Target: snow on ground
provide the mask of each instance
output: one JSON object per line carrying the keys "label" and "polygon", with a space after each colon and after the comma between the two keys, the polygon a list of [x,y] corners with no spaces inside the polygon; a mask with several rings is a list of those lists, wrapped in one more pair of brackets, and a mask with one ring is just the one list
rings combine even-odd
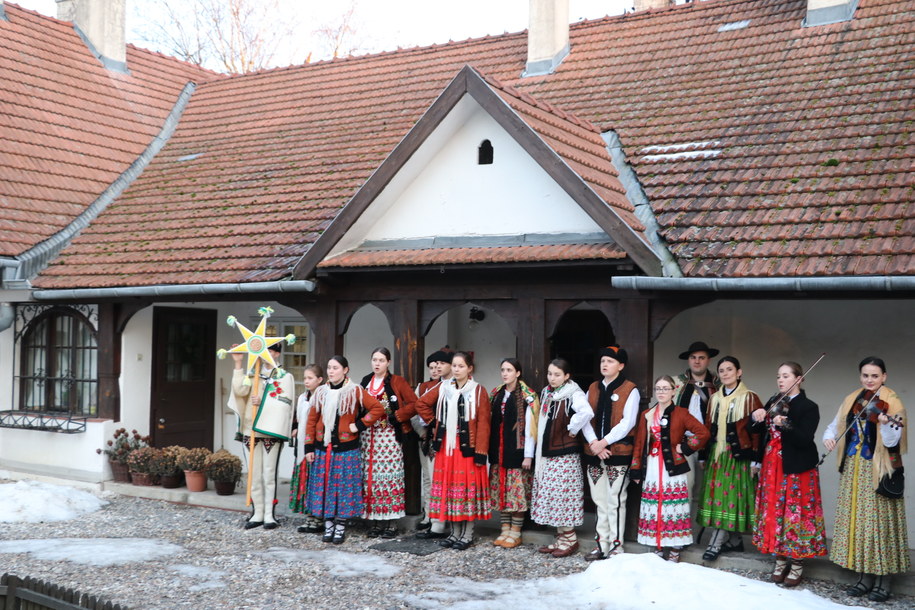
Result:
{"label": "snow on ground", "polygon": [[139,538],[58,538],[54,539],[29,539],[0,542],[0,553],[29,553],[36,559],[52,561],[66,561],[95,566],[107,566],[158,560],[182,553],[184,549],[180,546],[159,540]]}
{"label": "snow on ground", "polygon": [[647,608],[675,608],[679,610],[705,610],[722,606],[722,600],[726,599],[727,607],[743,610],[769,610],[780,607],[801,610],[849,609],[807,591],[791,590],[725,572],[690,564],[671,564],[648,552],[644,554],[626,554],[593,564],[584,572],[564,577],[526,581],[498,580],[479,582],[461,578],[449,578],[440,580],[438,592],[425,593],[420,597],[407,594],[399,596],[403,601],[420,608],[438,608],[444,605],[461,609],[484,609],[499,607],[552,610],[571,607],[580,608],[624,610],[643,610]]}
{"label": "snow on ground", "polygon": [[401,571],[401,567],[388,563],[383,557],[366,553],[357,554],[331,550],[311,551],[290,549],[278,547],[271,547],[262,555],[269,558],[279,559],[288,562],[310,562],[322,564],[327,568],[329,574],[339,577],[356,577],[369,576],[377,578],[391,578]]}
{"label": "snow on ground", "polygon": [[188,590],[193,592],[214,589],[223,588],[227,586],[226,582],[221,578],[228,574],[225,572],[187,564],[175,564],[166,568],[180,575],[190,579],[203,581],[200,583],[188,586]]}
{"label": "snow on ground", "polygon": [[13,483],[0,484],[0,522],[28,522],[32,523],[69,520],[98,510],[109,503],[88,492],[82,490],[29,480],[23,480]]}

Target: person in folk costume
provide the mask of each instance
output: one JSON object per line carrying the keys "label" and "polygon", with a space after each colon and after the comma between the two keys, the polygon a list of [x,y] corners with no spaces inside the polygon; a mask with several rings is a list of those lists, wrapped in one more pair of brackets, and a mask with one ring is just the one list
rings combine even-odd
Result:
{"label": "person in folk costume", "polygon": [[754,516],[755,492],[760,446],[759,435],[750,433],[751,413],[762,407],[759,397],[741,381],[742,371],[738,360],[731,355],[719,360],[717,370],[722,386],[712,397],[705,418],[706,426],[711,432],[704,482],[699,503],[697,522],[704,527],[715,528],[703,557],[705,561],[715,561],[722,552],[743,551],[742,532],[751,531]]}
{"label": "person in folk costume", "polygon": [[[295,383],[293,376],[279,366],[271,368],[265,361],[260,370],[261,395],[252,395],[252,381],[243,367],[242,361],[246,356],[241,353],[233,353],[234,368],[232,382],[233,399],[230,404],[238,419],[238,431],[235,436],[248,448],[253,434],[255,442],[251,463],[247,465],[251,473],[251,501],[253,510],[244,527],[249,529],[262,526],[266,529],[278,528],[274,510],[276,502],[277,466],[284,441],[288,441],[292,426]],[[275,363],[281,360],[281,345],[277,343],[268,347]]]}
{"label": "person in folk costume", "polygon": [[506,548],[515,548],[521,544],[521,533],[525,512],[529,509],[531,490],[531,471],[536,441],[536,419],[540,406],[538,396],[521,378],[522,370],[520,362],[514,358],[504,358],[499,368],[503,384],[491,391],[491,427],[489,453],[490,471],[490,494],[492,511],[500,511],[501,533],[492,544]]}
{"label": "person in folk costume", "polygon": [[557,537],[553,543],[540,547],[537,551],[557,557],[567,557],[577,552],[579,545],[574,528],[583,524],[583,487],[581,457],[581,444],[576,437],[593,416],[593,411],[583,391],[571,378],[571,367],[565,359],[555,359],[549,364],[547,373],[548,385],[542,390],[540,400],[541,404],[536,426],[537,432],[531,507],[531,518],[537,524],[557,527]]}
{"label": "person in folk costume", "polygon": [[[674,404],[689,410],[692,416],[704,424],[704,418],[710,398],[716,391],[721,382],[709,369],[710,360],[719,354],[719,350],[709,347],[704,341],[696,341],[691,344],[686,351],[679,354],[679,359],[687,361],[688,367],[686,371],[674,377]],[[689,466],[687,474],[690,499],[694,497],[694,474],[697,468],[698,453],[691,453],[687,459]]]}
{"label": "person in folk costume", "polygon": [[348,519],[363,515],[360,433],[384,417],[384,408],[381,403],[347,377],[349,370],[347,358],[336,354],[329,361],[326,369],[327,382],[315,391],[306,426],[304,448],[306,459],[312,466],[312,479],[308,489],[307,509],[314,515],[324,519],[323,542],[344,543]]}
{"label": "person in folk costume", "polygon": [[[817,404],[807,398],[801,384],[803,373],[801,366],[794,362],[784,362],[777,368],[777,381],[778,393],[767,402],[766,406],[753,412],[752,430],[761,434],[764,450],[756,497],[753,543],[762,553],[775,555],[776,560],[771,580],[789,587],[796,586],[801,581],[803,570],[803,559],[826,555],[827,548],[818,470],[818,452],[814,439],[820,418]],[[776,407],[773,413],[768,411],[781,396],[784,408]]]}
{"label": "person in folk costume", "polygon": [[[902,477],[902,456],[907,452],[906,411],[896,392],[885,386],[887,375],[885,361],[875,357],[867,357],[859,363],[861,388],[847,396],[822,437],[828,451],[836,450],[840,477],[834,536],[830,557],[834,563],[858,573],[857,582],[845,591],[849,596],[858,597],[868,594],[869,600],[881,602],[889,599],[891,574],[906,573],[910,567],[904,497],[887,497],[883,484],[888,476]],[[874,405],[881,413],[872,421],[865,410]]]}
{"label": "person in folk costume", "polygon": [[[425,451],[426,459],[430,470],[429,487],[424,490],[425,503],[424,510],[426,518],[429,522],[429,527],[419,530],[415,536],[420,539],[440,539],[445,538],[450,534],[447,530],[447,524],[444,520],[433,518],[430,506],[431,501],[432,475],[434,471],[434,453],[432,449],[433,433],[430,427],[424,421],[422,425],[424,432],[421,436],[421,451]],[[422,392],[417,394],[420,398],[438,387],[439,383],[446,383],[452,378],[451,363],[454,353],[449,346],[445,346],[431,356],[435,358],[437,374],[439,378],[438,382],[430,385]],[[423,421],[423,416],[418,414],[419,420]],[[417,408],[420,402],[416,402]]]}
{"label": "person in folk costume", "polygon": [[[371,521],[368,537],[396,538],[397,534],[396,520],[405,515],[404,459],[402,446],[404,435],[410,432],[410,418],[415,412],[416,396],[404,377],[389,373],[391,358],[390,352],[385,346],[373,349],[371,360],[373,372],[362,378],[361,385],[384,406],[386,416],[363,432],[361,442],[363,473],[363,495],[364,509],[363,518]],[[398,411],[403,411],[404,417],[399,416]]]}
{"label": "person in folk costume", "polygon": [[429,514],[433,519],[452,522],[452,534],[438,542],[443,547],[464,550],[473,543],[474,521],[490,517],[486,463],[490,436],[490,400],[485,388],[472,379],[473,359],[469,353],[458,351],[452,355],[451,372],[453,378],[441,382],[416,402],[417,411],[432,428],[434,467]]}
{"label": "person in folk costume", "polygon": [[710,438],[709,430],[686,409],[681,408],[672,401],[676,381],[665,375],[655,379],[654,389],[656,404],[639,417],[630,476],[635,483],[643,482],[641,498],[637,539],[640,544],[654,547],[656,554],[663,557],[664,548],[669,547],[667,560],[675,563],[679,562],[681,548],[693,543],[691,509],[688,491],[688,479],[686,475],[690,467],[687,458],[705,446]]}
{"label": "person in folk costume", "polygon": [[615,344],[600,350],[600,372],[604,379],[591,384],[587,394],[594,416],[581,430],[586,443],[582,460],[592,497],[597,509],[596,536],[597,544],[594,550],[584,558],[588,561],[600,560],[623,552],[622,543],[625,525],[628,476],[634,445],[634,430],[639,410],[640,394],[635,384],[626,378],[623,371],[628,361],[627,351]]}
{"label": "person in folk costume", "polygon": [[323,525],[318,517],[310,514],[307,508],[307,487],[310,477],[311,464],[305,459],[304,444],[304,430],[311,407],[312,397],[317,388],[324,383],[324,370],[319,364],[311,364],[305,367],[303,374],[303,383],[306,391],[299,396],[296,408],[296,416],[293,423],[292,437],[296,440],[296,463],[294,467],[290,483],[290,498],[289,507],[292,512],[305,514],[305,523],[297,528],[299,533],[317,533],[323,530]]}
{"label": "person in folk costume", "polygon": [[[423,421],[421,416],[417,414],[411,418],[410,422],[416,434],[419,438],[418,451],[418,456],[421,469],[421,482],[422,514],[416,528],[417,533],[430,529],[432,524],[429,515],[429,502],[432,474],[432,462],[429,456],[429,450],[431,443],[431,436],[428,432],[428,428]],[[415,396],[420,397],[437,384],[440,378],[440,371],[439,361],[444,354],[440,351],[436,351],[427,357],[426,364],[429,371],[429,379],[418,384],[415,391]]]}

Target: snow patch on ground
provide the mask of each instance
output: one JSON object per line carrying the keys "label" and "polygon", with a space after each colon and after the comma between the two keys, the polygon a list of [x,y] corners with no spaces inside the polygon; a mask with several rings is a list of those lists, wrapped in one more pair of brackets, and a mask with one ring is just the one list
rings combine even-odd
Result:
{"label": "snow patch on ground", "polygon": [[28,553],[38,560],[57,561],[65,561],[94,566],[108,566],[159,560],[182,553],[184,549],[180,546],[160,540],[139,538],[59,538],[57,539],[29,539],[0,542],[0,554],[11,553]]}
{"label": "snow patch on ground", "polygon": [[23,480],[18,482],[0,484],[0,522],[27,522],[32,523],[70,520],[98,510],[109,503],[92,494],[82,490],[29,480]]}
{"label": "snow patch on ground", "polygon": [[193,592],[214,589],[223,588],[227,586],[222,577],[228,574],[225,572],[188,564],[176,564],[167,567],[169,570],[189,579],[200,581],[199,583],[188,586],[188,590]]}
{"label": "snow patch on ground", "polygon": [[388,562],[382,557],[366,553],[350,553],[332,550],[311,551],[291,549],[279,547],[270,547],[262,556],[289,562],[309,562],[323,564],[327,569],[329,574],[340,577],[363,577],[390,578],[401,572],[401,568]]}
{"label": "snow patch on ground", "polygon": [[416,596],[407,594],[398,596],[408,604],[420,608],[438,608],[444,605],[460,609],[484,609],[502,606],[535,610],[554,610],[558,608],[580,608],[624,610],[643,610],[647,608],[675,608],[679,610],[706,610],[720,606],[722,598],[726,597],[728,607],[744,610],[769,610],[780,607],[795,610],[847,610],[848,606],[840,605],[807,591],[791,590],[698,565],[668,563],[651,553],[643,554],[626,554],[593,564],[584,572],[564,577],[524,581],[500,580],[481,582],[460,578],[446,578],[438,582],[439,591]]}

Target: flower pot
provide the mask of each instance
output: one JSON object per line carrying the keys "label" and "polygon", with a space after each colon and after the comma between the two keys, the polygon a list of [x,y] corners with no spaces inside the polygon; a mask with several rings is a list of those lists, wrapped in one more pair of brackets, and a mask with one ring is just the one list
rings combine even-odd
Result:
{"label": "flower pot", "polygon": [[207,490],[207,478],[204,471],[184,471],[187,487],[190,492],[199,492]]}
{"label": "flower pot", "polygon": [[134,485],[143,486],[150,486],[154,485],[154,476],[148,473],[143,473],[131,472],[131,480]]}
{"label": "flower pot", "polygon": [[232,495],[234,492],[236,486],[236,482],[224,481],[214,481],[214,485],[217,495]]}
{"label": "flower pot", "polygon": [[182,483],[181,479],[182,475],[180,474],[168,475],[162,475],[160,478],[160,483],[163,488],[176,488],[180,487]]}
{"label": "flower pot", "polygon": [[111,468],[114,482],[130,483],[130,474],[127,465],[116,461],[108,461]]}

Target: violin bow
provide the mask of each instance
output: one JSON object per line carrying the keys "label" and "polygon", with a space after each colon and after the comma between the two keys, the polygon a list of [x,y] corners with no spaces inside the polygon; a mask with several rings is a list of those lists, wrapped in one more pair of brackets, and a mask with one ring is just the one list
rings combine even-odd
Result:
{"label": "violin bow", "polygon": [[824,351],[819,357],[792,385],[779,396],[767,410],[767,414],[772,414],[782,401],[807,377],[811,371],[813,371],[826,355]]}

